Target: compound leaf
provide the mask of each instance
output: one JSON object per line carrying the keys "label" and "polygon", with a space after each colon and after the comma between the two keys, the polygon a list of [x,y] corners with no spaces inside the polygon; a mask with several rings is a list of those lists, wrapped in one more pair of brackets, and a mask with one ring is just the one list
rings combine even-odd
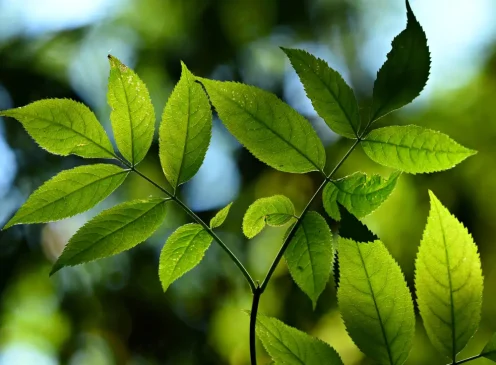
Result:
{"label": "compound leaf", "polygon": [[333,131],[343,136],[350,138],[356,137],[360,127],[360,117],[358,105],[353,90],[348,86],[339,73],[329,67],[327,63],[323,60],[314,56],[303,50],[282,48],[288,57],[293,67],[297,73],[313,106],[319,115]]}
{"label": "compound leaf", "polygon": [[1,111],[0,115],[17,119],[23,126],[31,137],[43,148],[51,153],[65,156],[72,154],[88,158],[114,158],[112,146],[104,130],[91,110],[81,103],[67,99],[46,99],[44,100],[36,101],[23,107]]}
{"label": "compound leaf", "polygon": [[41,223],[63,219],[84,212],[103,200],[122,184],[129,172],[115,165],[107,164],[95,164],[77,167],[73,169],[64,171],[44,183],[41,187],[34,191],[25,203],[5,226],[4,230],[16,224],[27,223]]}
{"label": "compound leaf", "polygon": [[324,363],[330,365],[344,365],[337,352],[329,345],[321,340],[289,326],[278,320],[258,313],[257,318],[256,334],[271,357],[274,363],[284,365],[320,365]]}
{"label": "compound leaf", "polygon": [[364,217],[376,210],[389,196],[395,188],[400,172],[393,172],[387,180],[375,174],[370,177],[360,171],[338,180],[331,180],[325,187],[323,193],[323,204],[326,211],[332,219],[339,221],[341,217],[339,210],[338,203],[342,205],[351,213],[358,218]]}
{"label": "compound leaf", "polygon": [[490,340],[486,345],[482,351],[481,356],[496,362],[496,333],[495,333]]}
{"label": "compound leaf", "polygon": [[450,169],[470,156],[474,155],[476,151],[471,150],[462,146],[446,135],[432,130],[413,125],[406,126],[393,126],[376,129],[371,131],[361,143],[366,154],[374,161],[382,165],[413,174],[435,172]]}
{"label": "compound leaf", "polygon": [[390,112],[412,102],[418,96],[425,86],[429,77],[430,63],[430,54],[425,33],[416,18],[408,1],[406,1],[407,13],[407,24],[406,29],[399,34],[392,42],[392,49],[387,56],[387,59],[377,74],[377,78],[374,84],[373,99],[371,114],[371,121],[375,121]]}
{"label": "compound leaf", "polygon": [[329,278],[333,260],[332,239],[332,234],[324,218],[316,212],[311,211],[304,215],[303,219],[300,225],[296,228],[296,232],[284,254],[291,275],[296,283],[310,298],[315,309],[318,298],[324,289]]}
{"label": "compound leaf", "polygon": [[260,198],[250,205],[244,216],[242,226],[245,237],[252,238],[262,231],[266,224],[273,226],[281,226],[287,223],[293,218],[295,213],[293,204],[290,199],[282,195],[270,196],[272,197]]}
{"label": "compound leaf", "polygon": [[326,156],[322,143],[309,122],[288,105],[271,93],[255,87],[235,82],[223,82],[204,79],[199,79],[205,87],[220,118],[231,133],[257,158],[268,165],[280,171],[296,173],[304,173],[312,171],[322,171],[325,165]]}
{"label": "compound leaf", "polygon": [[218,227],[222,225],[226,219],[229,213],[231,207],[233,203],[232,202],[218,212],[210,221],[210,226],[212,229]]}
{"label": "compound leaf", "polygon": [[50,274],[54,273],[66,266],[72,266],[110,256],[129,249],[146,240],[157,230],[164,220],[166,211],[165,206],[168,199],[158,198],[141,199],[123,203],[102,212],[82,226],[69,241],[62,254],[54,265]]}
{"label": "compound leaf", "polygon": [[430,191],[431,207],[416,261],[415,278],[415,285],[420,313],[429,338],[438,351],[454,360],[457,353],[461,351],[476,331],[480,322],[483,282],[480,260],[476,245],[467,230],[440,202]]}
{"label": "compound leaf", "polygon": [[108,87],[108,103],[112,110],[110,116],[115,139],[117,145],[124,158],[130,162],[133,166],[139,163],[146,155],[150,147],[153,138],[155,125],[155,112],[146,86],[136,73],[110,54],[108,57],[110,64],[110,73]]}
{"label": "compound leaf", "polygon": [[162,250],[160,257],[159,272],[159,276],[164,292],[176,280],[199,264],[212,241],[210,234],[199,224],[187,224],[178,228],[168,239]]}
{"label": "compound leaf", "polygon": [[182,62],[182,72],[181,77],[168,100],[162,116],[162,120],[159,132],[159,152],[161,164],[165,175],[174,188],[190,179],[196,174],[203,162],[210,141],[212,126],[212,117],[210,103],[201,85],[195,81],[194,76]]}
{"label": "compound leaf", "polygon": [[340,285],[338,291],[338,298],[339,308],[349,334],[360,349],[369,357],[382,364],[404,364],[412,347],[415,327],[415,319],[412,298],[400,268],[381,242],[359,243],[349,239],[340,238],[338,251],[340,270]]}

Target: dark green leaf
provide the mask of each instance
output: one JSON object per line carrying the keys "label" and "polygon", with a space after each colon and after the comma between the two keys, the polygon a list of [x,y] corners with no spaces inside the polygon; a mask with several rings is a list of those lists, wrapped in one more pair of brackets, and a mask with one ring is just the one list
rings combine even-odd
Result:
{"label": "dark green leaf", "polygon": [[371,121],[374,121],[394,110],[399,108],[411,102],[420,94],[427,82],[429,76],[430,64],[430,54],[425,33],[416,18],[408,1],[406,1],[407,11],[407,27],[392,41],[392,49],[388,55],[386,61],[377,74],[377,78],[374,84],[373,101],[371,115]]}

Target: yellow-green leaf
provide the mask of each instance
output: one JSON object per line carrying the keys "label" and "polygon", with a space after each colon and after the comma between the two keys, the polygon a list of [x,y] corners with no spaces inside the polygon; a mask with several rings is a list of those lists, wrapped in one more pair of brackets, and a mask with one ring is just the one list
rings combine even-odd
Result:
{"label": "yellow-green leaf", "polygon": [[290,199],[282,195],[277,195],[258,199],[249,207],[244,216],[242,225],[245,236],[249,238],[252,238],[262,231],[266,224],[273,226],[281,226],[287,223],[293,218],[295,213],[293,204]]}
{"label": "yellow-green leaf", "polygon": [[196,174],[203,162],[210,141],[212,126],[212,119],[211,108],[207,96],[199,83],[195,81],[194,76],[182,62],[182,72],[181,77],[168,100],[162,116],[162,120],[159,132],[159,152],[161,164],[166,177],[174,188],[190,179]]}
{"label": "yellow-green leaf", "polygon": [[323,170],[326,158],[325,151],[321,141],[309,122],[292,108],[271,93],[255,87],[235,82],[222,82],[200,78],[201,82],[205,87],[214,106],[220,118],[229,131],[258,159],[277,170],[286,172],[299,173]]}
{"label": "yellow-green leaf", "polygon": [[360,171],[353,174],[337,180],[331,180],[325,187],[323,193],[323,200],[324,208],[331,218],[339,221],[341,218],[338,206],[338,203],[342,205],[351,213],[358,218],[364,217],[376,210],[389,196],[395,188],[400,172],[393,172],[388,179],[384,179],[379,175],[375,174],[370,177]]}
{"label": "yellow-green leaf", "polygon": [[401,269],[380,241],[365,243],[358,243],[350,239],[340,238],[338,250],[340,274],[340,282],[338,292],[338,298],[339,308],[348,332],[361,351],[372,359],[381,364],[399,365],[405,363],[412,346],[415,327],[415,318],[412,298]]}
{"label": "yellow-green leaf", "polygon": [[136,73],[113,56],[109,55],[110,68],[110,74],[108,86],[108,103],[112,110],[110,117],[116,143],[123,157],[134,166],[140,162],[146,155],[149,149],[154,135],[155,119],[155,112],[146,86]]}
{"label": "yellow-green leaf", "polygon": [[176,280],[199,264],[212,241],[211,235],[199,224],[188,224],[180,227],[169,237],[161,252],[159,268],[159,276],[164,292]]}
{"label": "yellow-green leaf", "polygon": [[496,332],[491,338],[484,348],[481,353],[481,356],[493,361],[496,362]]}
{"label": "yellow-green leaf", "polygon": [[304,215],[303,220],[299,226],[284,254],[290,273],[296,283],[310,298],[315,309],[318,298],[324,289],[328,281],[332,265],[333,258],[332,241],[332,234],[324,218],[316,212],[310,211]]}
{"label": "yellow-green leaf", "polygon": [[416,261],[415,276],[415,285],[420,313],[424,323],[428,337],[437,350],[454,361],[457,354],[462,350],[476,331],[480,323],[483,283],[481,265],[477,247],[468,231],[441,203],[430,191],[431,207]]}
{"label": "yellow-green leaf", "polygon": [[23,107],[1,111],[0,115],[17,119],[23,126],[31,137],[43,148],[51,153],[64,156],[72,154],[88,158],[114,158],[112,146],[104,130],[91,110],[81,103],[67,99],[46,99],[31,103]]}
{"label": "yellow-green leaf", "polygon": [[166,212],[166,202],[170,199],[156,198],[141,199],[123,203],[102,212],[82,226],[69,241],[62,254],[52,268],[51,275],[66,266],[72,266],[114,255],[129,249],[146,240],[157,230],[164,220]]}
{"label": "yellow-green leaf", "polygon": [[125,179],[129,172],[115,165],[107,164],[95,164],[77,167],[73,169],[64,171],[44,183],[41,187],[34,191],[25,203],[17,212],[13,218],[5,225],[4,229],[16,224],[27,223],[37,223],[48,222],[63,219],[83,212],[91,208],[111,194]]}
{"label": "yellow-green leaf", "polygon": [[222,225],[226,219],[229,213],[231,207],[233,203],[232,202],[222,209],[211,219],[210,223],[210,227],[212,228],[216,228]]}

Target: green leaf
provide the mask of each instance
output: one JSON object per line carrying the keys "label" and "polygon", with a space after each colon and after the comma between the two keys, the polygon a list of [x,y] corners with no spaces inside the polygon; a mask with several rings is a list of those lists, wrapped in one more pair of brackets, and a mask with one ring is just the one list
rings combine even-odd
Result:
{"label": "green leaf", "polygon": [[190,179],[196,174],[203,162],[210,141],[212,126],[212,117],[210,103],[201,85],[195,81],[194,76],[182,62],[182,74],[168,101],[163,113],[159,134],[160,138],[159,143],[160,150],[159,154],[163,170],[168,180],[174,188]]}
{"label": "green leaf", "polygon": [[282,48],[290,60],[293,67],[297,73],[313,106],[319,115],[333,131],[343,136],[350,138],[355,138],[360,128],[360,117],[358,105],[353,90],[348,86],[339,73],[329,67],[327,63],[323,60],[314,56],[303,50]]}
{"label": "green leaf", "polygon": [[88,158],[114,158],[112,146],[104,130],[91,110],[83,104],[67,99],[47,99],[34,102],[23,107],[1,111],[0,116],[15,118],[22,124],[30,136],[43,148],[51,153],[64,156],[72,154]]}
{"label": "green leaf", "polygon": [[333,258],[332,241],[332,234],[324,218],[316,212],[311,211],[305,214],[301,223],[297,228],[296,232],[284,254],[291,275],[296,283],[310,298],[315,309],[318,298],[325,288],[328,281],[332,265]]}
{"label": "green leaf", "polygon": [[169,199],[157,198],[147,198],[149,199],[136,200],[123,203],[102,212],[82,226],[69,241],[62,254],[52,268],[51,275],[66,266],[73,266],[117,254],[133,247],[149,238],[159,227],[164,220],[166,211],[165,204]]}
{"label": "green leaf", "polygon": [[496,362],[496,333],[495,333],[490,340],[486,345],[482,351],[481,356]]}
{"label": "green leaf", "polygon": [[162,250],[160,257],[159,272],[160,281],[161,281],[164,293],[172,283],[176,280],[199,264],[212,241],[210,234],[199,224],[187,224],[178,228],[168,239]]}
{"label": "green leaf", "polygon": [[201,78],[200,80],[205,87],[220,118],[231,133],[257,158],[268,165],[280,171],[296,173],[304,173],[312,171],[322,171],[325,165],[325,151],[319,138],[308,121],[288,105],[282,101],[273,94],[258,88],[240,83],[215,81]]}
{"label": "green leaf", "polygon": [[249,207],[244,216],[242,226],[245,237],[252,238],[262,231],[266,224],[273,226],[281,226],[287,223],[293,218],[295,213],[293,204],[290,199],[282,195],[277,195],[258,199]]}
{"label": "green leaf", "polygon": [[338,251],[340,270],[340,285],[338,291],[338,298],[339,308],[348,332],[361,351],[369,357],[382,364],[403,364],[407,358],[412,346],[415,328],[415,318],[412,298],[401,270],[381,241],[358,243],[352,240],[340,238]]}
{"label": "green leaf", "polygon": [[371,121],[375,121],[390,112],[412,102],[418,96],[425,86],[429,77],[430,63],[430,54],[425,33],[413,13],[408,1],[406,1],[407,11],[407,27],[392,41],[392,49],[387,56],[387,59],[377,74],[377,78],[374,84],[373,99],[371,114]]}
{"label": "green leaf", "polygon": [[395,188],[400,172],[394,172],[390,175],[389,179],[385,179],[380,176],[375,174],[370,177],[360,171],[338,180],[331,180],[325,187],[323,193],[323,201],[324,207],[329,216],[338,222],[341,218],[338,206],[338,202],[342,205],[351,213],[358,218],[364,217],[376,210],[389,196]]}
{"label": "green leaf", "polygon": [[91,208],[111,194],[114,190],[122,184],[129,172],[117,166],[109,164],[93,164],[74,168],[60,173],[46,182],[32,194],[11,220],[3,227],[6,229],[16,224],[35,223],[41,223],[63,219],[83,212]]}
{"label": "green leaf", "polygon": [[435,172],[450,169],[470,156],[474,155],[477,152],[464,147],[459,144],[446,135],[432,130],[413,125],[405,126],[393,126],[376,129],[370,132],[365,139],[360,142],[366,154],[374,161],[382,165],[413,174]]}
{"label": "green leaf", "polygon": [[210,226],[212,229],[218,227],[222,225],[226,219],[229,213],[231,207],[233,203],[232,202],[218,212],[210,221]]}
{"label": "green leaf", "polygon": [[257,320],[256,333],[267,351],[276,364],[285,365],[320,365],[325,363],[327,365],[342,365],[343,363],[337,352],[329,345],[321,340],[287,325],[276,319],[258,313]]}
{"label": "green leaf", "polygon": [[457,353],[461,351],[476,331],[480,322],[483,282],[480,260],[476,245],[467,230],[440,202],[430,191],[431,207],[416,261],[415,280],[415,285],[420,313],[424,323],[428,337],[438,351],[454,360]]}
{"label": "green leaf", "polygon": [[110,55],[108,55],[111,69],[108,86],[108,103],[112,110],[110,117],[115,138],[116,143],[123,157],[130,162],[133,166],[138,164],[146,155],[151,145],[154,133],[155,123],[155,112],[146,86],[136,73],[122,63],[116,58]]}

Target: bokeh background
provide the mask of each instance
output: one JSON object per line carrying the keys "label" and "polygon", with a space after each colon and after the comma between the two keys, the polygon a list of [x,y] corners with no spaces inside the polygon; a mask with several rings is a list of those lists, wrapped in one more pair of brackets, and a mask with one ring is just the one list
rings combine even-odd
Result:
{"label": "bokeh background", "polygon": [[[70,2],[61,0],[0,0],[0,109],[15,107],[43,98],[65,97],[80,100],[92,108],[111,136],[105,90],[109,71],[106,53],[111,53],[136,70],[149,87],[159,121],[165,102],[180,74],[180,59],[198,76],[247,82],[276,93],[310,120],[328,148],[328,169],[338,161],[351,143],[333,134],[317,116],[279,46],[304,48],[328,61],[354,87],[363,115],[367,116],[374,76],[389,50],[392,38],[403,29],[407,20],[403,0],[91,0]],[[119,190],[91,211],[63,221],[42,225],[16,226],[0,233],[0,365],[57,365],[248,364],[248,317],[241,311],[250,307],[251,295],[246,282],[222,250],[214,242],[201,264],[162,293],[157,274],[159,252],[169,234],[189,218],[172,204],[162,228],[146,243],[115,257],[64,270],[49,279],[48,270],[72,234],[93,215],[124,200],[161,194],[153,186],[133,175]],[[428,189],[432,189],[442,202],[468,227],[480,249],[485,282],[481,328],[463,354],[475,355],[496,328],[496,203],[496,2],[492,0],[411,0],[412,6],[427,34],[432,54],[431,77],[423,93],[413,104],[380,120],[382,125],[414,123],[439,130],[480,153],[450,171],[426,175],[403,175],[393,196],[365,222],[382,239],[401,266],[412,289],[414,260],[428,212]],[[320,183],[320,175],[282,174],[259,163],[228,134],[219,120],[215,120],[212,143],[199,173],[181,189],[181,197],[204,219],[210,219],[219,208],[234,200],[230,216],[219,233],[256,278],[262,280],[281,243],[284,229],[267,229],[253,241],[245,240],[240,229],[243,213],[254,199],[274,194],[287,194],[300,211]],[[92,162],[73,156],[64,158],[43,152],[14,119],[0,119],[0,225],[4,224],[34,189],[61,170]],[[314,312],[309,299],[295,286],[282,262],[263,297],[260,310],[331,343],[341,354],[346,364],[368,364],[347,335],[336,307],[336,294],[331,279]],[[408,364],[445,364],[427,340],[418,320],[415,342]],[[387,175],[389,171],[369,161],[358,149],[339,171],[339,177],[357,170]],[[139,165],[142,171],[166,185],[157,156],[158,148],[156,139],[146,160]],[[260,345],[259,356],[262,364],[270,362]],[[322,211],[320,202],[313,208]]]}

